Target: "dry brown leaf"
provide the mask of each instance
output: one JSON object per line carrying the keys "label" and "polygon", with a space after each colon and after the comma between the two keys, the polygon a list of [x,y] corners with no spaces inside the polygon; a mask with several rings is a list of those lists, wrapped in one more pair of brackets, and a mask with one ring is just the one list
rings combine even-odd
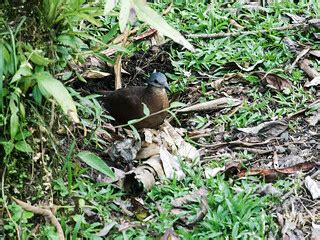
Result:
{"label": "dry brown leaf", "polygon": [[299,62],[299,67],[312,79],[313,79],[319,76],[320,74],[312,65],[310,61],[308,59],[304,59],[300,61]]}
{"label": "dry brown leaf", "polygon": [[305,48],[299,53],[294,61],[289,68],[289,73],[291,73],[293,69],[300,59],[301,59],[310,51],[310,47],[306,47],[308,48]]}
{"label": "dry brown leaf", "polygon": [[237,130],[248,134],[254,136],[274,137],[278,136],[282,133],[288,128],[288,124],[286,122],[282,121],[268,121],[270,122],[265,122],[258,125],[254,127],[242,128],[238,128]]}
{"label": "dry brown leaf", "polygon": [[292,23],[301,23],[306,21],[306,18],[304,17],[299,16],[294,14],[288,13],[284,13],[285,15],[289,17],[292,21]]}
{"label": "dry brown leaf", "polygon": [[244,169],[240,171],[237,175],[239,177],[243,177],[247,175],[260,175],[265,177],[269,179],[270,180],[274,180],[282,175],[294,174],[294,173],[302,171],[308,171],[318,166],[315,162],[304,162],[296,165],[284,168],[275,169],[259,168]]}
{"label": "dry brown leaf", "polygon": [[274,88],[281,91],[287,88],[290,88],[292,85],[291,81],[290,81],[287,79],[285,79],[277,75],[272,73],[262,72],[255,72],[252,74],[258,76],[261,80]]}
{"label": "dry brown leaf", "polygon": [[196,104],[179,110],[177,111],[180,112],[184,113],[187,112],[191,112],[210,111],[215,111],[227,108],[238,106],[242,103],[242,101],[238,99],[230,98],[223,97],[223,98],[216,99],[214,100]]}
{"label": "dry brown leaf", "polygon": [[146,159],[157,154],[159,154],[160,148],[158,144],[152,143],[141,148],[137,154],[136,159],[140,160],[141,159]]}
{"label": "dry brown leaf", "polygon": [[153,168],[149,166],[145,165],[141,166],[139,166],[135,169],[126,173],[126,176],[123,183],[123,187],[126,192],[135,196],[139,196],[144,190],[148,191],[152,188],[155,183],[155,176],[156,174]]}
{"label": "dry brown leaf", "polygon": [[300,45],[288,37],[284,37],[283,40],[283,41],[289,50],[290,52],[294,53],[298,53],[300,50]]}
{"label": "dry brown leaf", "polygon": [[208,190],[204,188],[201,188],[189,194],[182,196],[184,197],[177,198],[171,201],[171,205],[175,208],[179,208],[184,206],[188,203],[199,202],[200,199],[207,196],[208,194]]}
{"label": "dry brown leaf", "polygon": [[223,84],[222,83],[226,81],[227,81],[228,84],[233,84],[241,82],[245,82],[244,77],[242,73],[238,72],[239,73],[235,73],[225,74],[224,76],[214,80],[210,84],[213,88],[217,90],[221,88]]}
{"label": "dry brown leaf", "polygon": [[170,228],[166,230],[164,234],[160,239],[161,240],[178,240],[180,239],[178,235],[177,235],[173,229],[174,228]]}
{"label": "dry brown leaf", "polygon": [[315,111],[311,116],[306,119],[306,121],[310,124],[308,125],[315,126],[320,120],[320,100],[316,100],[315,102],[311,103],[308,107],[308,109],[314,109]]}

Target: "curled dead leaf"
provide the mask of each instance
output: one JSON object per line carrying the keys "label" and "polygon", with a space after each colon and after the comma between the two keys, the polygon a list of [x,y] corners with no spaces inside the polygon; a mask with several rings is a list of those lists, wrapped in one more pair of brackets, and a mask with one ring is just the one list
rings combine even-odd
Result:
{"label": "curled dead leaf", "polygon": [[277,75],[272,73],[262,72],[254,72],[253,75],[255,75],[259,77],[262,81],[263,82],[271,86],[276,89],[281,91],[287,88],[290,88],[292,85],[291,81],[288,80]]}

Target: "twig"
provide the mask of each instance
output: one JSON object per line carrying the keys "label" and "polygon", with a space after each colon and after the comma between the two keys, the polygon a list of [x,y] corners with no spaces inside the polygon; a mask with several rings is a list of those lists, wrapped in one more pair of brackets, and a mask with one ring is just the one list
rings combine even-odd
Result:
{"label": "twig", "polygon": [[59,240],[63,240],[65,239],[62,227],[57,219],[50,210],[38,207],[33,206],[27,203],[17,199],[13,197],[11,197],[13,201],[14,201],[24,209],[27,211],[32,212],[36,214],[39,214],[43,216],[48,217],[51,223],[56,227],[59,239]]}
{"label": "twig", "polygon": [[229,37],[243,35],[252,35],[266,33],[273,31],[278,31],[289,30],[294,29],[300,27],[305,27],[309,25],[306,23],[297,23],[295,24],[290,24],[285,26],[275,27],[274,28],[258,30],[246,31],[226,32],[228,33],[223,32],[210,34],[191,34],[185,35],[189,38],[214,38]]}
{"label": "twig", "polygon": [[20,231],[18,226],[16,222],[13,220],[10,212],[7,206],[6,199],[4,191],[4,183],[5,179],[6,167],[4,167],[2,175],[1,184],[1,190],[2,194],[3,206],[5,208],[9,218],[11,220],[15,227],[17,234],[17,239],[19,240],[21,239],[20,235]]}
{"label": "twig", "polygon": [[238,146],[251,147],[264,145],[268,143],[273,140],[275,140],[278,138],[270,138],[263,142],[244,142],[240,140],[233,141],[227,142],[223,142],[215,144],[204,144],[196,143],[196,145],[203,147],[209,148],[213,148],[215,149],[221,147],[227,146],[231,147]]}
{"label": "twig", "polygon": [[246,151],[256,154],[261,155],[268,154],[274,151],[270,149],[269,150],[253,148],[245,147],[235,147],[234,150],[239,150]]}
{"label": "twig", "polygon": [[[161,110],[150,114],[138,119],[134,119],[132,120],[137,120],[131,125],[133,125],[144,120],[145,119],[151,116],[153,116],[160,113],[164,112],[170,109],[171,108],[167,108],[162,110]],[[125,127],[130,125],[132,124],[127,124],[129,123],[125,124],[114,126],[114,128],[118,128]]]}

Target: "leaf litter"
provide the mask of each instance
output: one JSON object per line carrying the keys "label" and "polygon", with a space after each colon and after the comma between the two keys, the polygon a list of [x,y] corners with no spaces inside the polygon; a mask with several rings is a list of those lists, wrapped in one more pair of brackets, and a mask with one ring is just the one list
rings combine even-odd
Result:
{"label": "leaf litter", "polygon": [[[215,99],[200,103],[195,95],[179,96],[186,102],[194,102],[187,107],[179,110],[178,118],[186,128],[183,133],[172,124],[166,123],[158,130],[147,129],[143,130],[141,144],[137,144],[137,140],[126,133],[122,133],[123,140],[114,144],[114,150],[118,144],[130,143],[122,150],[118,151],[110,150],[109,157],[116,162],[122,162],[122,166],[127,165],[132,161],[132,166],[126,169],[125,174],[119,174],[124,182],[121,186],[129,195],[142,196],[157,184],[161,184],[166,179],[183,179],[187,173],[181,166],[181,160],[190,166],[199,160],[204,170],[203,177],[207,179],[216,177],[223,174],[227,177],[236,179],[253,175],[258,175],[273,183],[280,178],[294,178],[301,173],[304,178],[305,186],[310,194],[316,196],[319,189],[319,181],[314,179],[319,178],[319,174],[311,179],[308,175],[320,167],[317,161],[319,157],[318,150],[320,148],[317,124],[319,120],[318,104],[311,104],[297,114],[287,118],[264,120],[257,124],[246,127],[229,129],[223,127],[218,134],[210,125],[205,125],[195,136],[193,144],[186,142],[183,138],[196,131],[194,127],[186,125],[186,120],[193,114],[203,115],[210,113],[210,118],[229,113],[242,107],[243,102],[248,100],[246,95],[251,87],[245,79],[250,74],[259,77],[263,92],[266,86],[281,91],[294,87],[290,79],[271,73],[262,71],[263,67],[263,61],[258,61],[252,65],[230,62],[229,67],[232,67],[234,72],[217,78],[211,73],[205,74],[209,78],[215,78],[205,86],[212,89],[204,95]],[[294,221],[301,216],[291,207],[294,206],[305,213],[305,209],[310,209],[311,203],[302,199],[293,192],[288,192],[283,196],[284,202],[283,206],[276,206],[283,237],[289,237],[301,239],[306,231],[301,219]],[[172,214],[178,214],[181,225],[189,228],[194,226],[205,217],[208,210],[208,204],[205,195],[201,195],[202,189],[192,191],[183,198],[178,198],[172,204]],[[302,69],[310,79],[306,80],[305,88],[318,86],[317,78],[319,74],[307,58],[318,58],[320,55],[318,49],[306,48],[286,37],[283,41],[290,51],[295,55],[291,62],[286,69],[290,72],[298,67]],[[207,164],[206,155],[219,156],[229,152],[229,156],[236,156],[240,150],[252,153],[253,158],[246,162],[233,160],[221,167],[214,168]],[[186,213],[184,207],[196,203],[185,199],[191,200],[197,195],[198,210],[196,216],[192,216]],[[264,189],[259,190],[260,195],[280,194],[269,182]],[[139,67],[132,70],[126,61],[128,76],[131,80],[139,74]],[[297,120],[297,127],[295,132],[291,131],[287,120]],[[174,232],[169,229],[164,234],[163,239],[174,237]],[[135,223],[124,222],[117,226],[121,230],[126,228]],[[308,113],[311,109],[316,109],[312,116],[301,117],[299,113]],[[312,235],[317,236],[317,225],[313,224],[307,228],[312,228]],[[300,17],[286,14],[294,21],[304,21]],[[150,213],[142,211],[143,219],[148,219]],[[195,88],[195,92],[199,94],[199,88]],[[309,127],[304,123],[309,121]],[[293,202],[289,208],[289,201]],[[221,134],[221,137],[213,136]],[[139,64],[144,64],[141,60]],[[123,150],[127,148],[129,152]],[[289,215],[284,214],[289,211]]]}

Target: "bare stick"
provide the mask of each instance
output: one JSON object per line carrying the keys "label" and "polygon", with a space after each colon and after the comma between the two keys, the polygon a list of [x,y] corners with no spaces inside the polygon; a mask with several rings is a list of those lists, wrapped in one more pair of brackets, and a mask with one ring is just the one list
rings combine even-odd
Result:
{"label": "bare stick", "polygon": [[27,211],[42,215],[48,217],[51,223],[56,227],[59,239],[59,240],[63,240],[65,239],[63,231],[61,226],[58,220],[57,219],[50,210],[38,207],[33,206],[27,203],[17,199],[13,197],[11,197],[13,201],[14,201],[24,209]]}

